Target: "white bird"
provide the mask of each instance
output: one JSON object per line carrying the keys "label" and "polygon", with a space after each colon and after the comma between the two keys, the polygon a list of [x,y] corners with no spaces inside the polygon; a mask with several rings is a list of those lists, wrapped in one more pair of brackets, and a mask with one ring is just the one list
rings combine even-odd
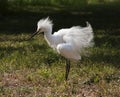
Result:
{"label": "white bird", "polygon": [[53,24],[51,20],[48,18],[44,19],[42,19],[38,21],[37,26],[37,31],[35,33],[34,32],[30,38],[34,37],[37,33],[45,32],[44,33],[44,37],[50,47],[51,47],[55,50],[61,55],[66,58],[66,72],[65,77],[66,81],[68,79],[68,75],[70,70],[70,60],[75,60],[77,61],[81,59],[81,54],[84,50],[84,48],[92,47],[94,43],[93,40],[94,34],[93,36],[93,31],[91,26],[87,21],[86,24],[87,22],[87,27],[74,26],[70,28],[61,29],[56,32],[53,35],[52,32],[52,28]]}

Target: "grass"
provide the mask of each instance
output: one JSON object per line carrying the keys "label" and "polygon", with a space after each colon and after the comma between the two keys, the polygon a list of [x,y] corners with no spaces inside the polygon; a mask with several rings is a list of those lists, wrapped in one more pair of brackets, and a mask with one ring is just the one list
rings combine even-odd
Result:
{"label": "grass", "polygon": [[[0,95],[3,96],[17,97],[20,96],[24,97],[28,96],[36,96],[34,97],[43,96],[47,97],[50,96],[50,97],[57,96],[79,96],[81,97],[86,95],[87,96],[91,95],[93,97],[100,96],[107,97],[111,97],[120,96],[119,94],[120,90],[119,61],[119,56],[120,52],[118,49],[114,48],[110,48],[106,46],[96,47],[92,48],[93,52],[90,57],[83,57],[83,58],[80,62],[80,67],[76,65],[73,61],[72,65],[71,70],[68,82],[65,82],[64,78],[65,68],[64,61],[59,55],[52,51],[52,49],[48,47],[44,40],[42,36],[38,36],[36,37],[31,41],[27,41],[23,40],[25,39],[30,35],[28,34],[8,35],[0,34],[0,39],[5,39],[0,42],[0,51],[1,49],[0,56]],[[10,37],[8,41],[6,37]]]}
{"label": "grass", "polygon": [[[6,16],[0,16],[1,20],[0,25],[0,96],[3,97],[55,97],[59,96],[66,97],[118,97],[120,96],[120,59],[120,47],[119,43],[120,39],[119,15],[117,12],[113,13],[109,12],[106,13],[101,11],[97,12],[98,11],[90,11],[90,13],[74,12],[69,13],[60,11],[60,12],[41,13],[35,12],[23,12],[19,13],[15,12],[14,13],[6,14]],[[73,25],[85,25],[85,21],[89,21],[92,25],[94,30],[95,36],[95,46],[91,49],[91,53],[89,57],[83,56],[81,61],[77,64],[72,61],[71,70],[67,83],[64,79],[65,74],[65,60],[59,55],[50,48],[46,43],[43,36],[37,35],[33,40],[27,41],[26,40],[35,29],[36,23],[39,19],[43,17],[47,17],[49,15],[54,21],[54,27],[53,31],[57,30],[64,27],[70,27]]]}
{"label": "grass", "polygon": [[118,11],[119,11],[120,7],[119,8],[120,4],[120,1],[118,0],[101,0],[103,1],[99,0],[80,0],[82,1],[78,0],[74,1],[75,0],[45,0],[47,1],[41,0],[16,0],[18,1],[14,0],[5,0],[3,1],[1,0],[0,3],[1,4],[0,7],[1,14],[5,14],[10,12],[8,11],[16,11],[14,12],[22,11],[26,11],[39,12],[46,13],[51,12],[52,9],[53,12],[58,11],[72,12],[76,11],[79,12],[81,11],[86,12],[86,9],[88,12],[90,8],[91,9],[98,12],[98,11],[102,11],[103,8],[105,10],[103,11],[110,10],[111,10],[112,7],[112,13]]}

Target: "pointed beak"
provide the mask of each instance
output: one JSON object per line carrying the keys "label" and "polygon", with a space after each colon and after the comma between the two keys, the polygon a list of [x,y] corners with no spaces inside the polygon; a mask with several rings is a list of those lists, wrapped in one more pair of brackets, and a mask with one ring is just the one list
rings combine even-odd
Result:
{"label": "pointed beak", "polygon": [[37,36],[38,31],[35,32],[31,35],[29,39],[32,39],[36,34]]}

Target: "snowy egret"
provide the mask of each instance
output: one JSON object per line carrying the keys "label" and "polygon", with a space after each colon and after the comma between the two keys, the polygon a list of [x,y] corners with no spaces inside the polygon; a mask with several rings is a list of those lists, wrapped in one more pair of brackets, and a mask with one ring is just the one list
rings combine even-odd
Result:
{"label": "snowy egret", "polygon": [[37,33],[41,33],[42,32],[44,33],[44,37],[50,47],[51,47],[55,50],[61,55],[66,58],[66,71],[65,78],[67,81],[70,69],[70,60],[75,60],[77,61],[81,59],[81,54],[84,50],[84,48],[91,47],[92,47],[94,43],[93,40],[94,34],[93,36],[93,31],[91,26],[87,21],[86,24],[87,22],[87,27],[74,26],[70,28],[62,29],[61,29],[53,34],[52,33],[52,28],[53,24],[51,20],[48,18],[44,18],[46,19],[42,19],[38,21],[37,26],[37,31],[35,33],[34,32],[30,38],[34,37]]}

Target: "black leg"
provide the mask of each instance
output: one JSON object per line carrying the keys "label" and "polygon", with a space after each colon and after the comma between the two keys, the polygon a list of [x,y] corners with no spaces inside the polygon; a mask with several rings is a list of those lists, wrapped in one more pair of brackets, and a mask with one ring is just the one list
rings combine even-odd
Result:
{"label": "black leg", "polygon": [[66,71],[65,78],[67,81],[69,73],[70,69],[70,60],[66,59]]}

